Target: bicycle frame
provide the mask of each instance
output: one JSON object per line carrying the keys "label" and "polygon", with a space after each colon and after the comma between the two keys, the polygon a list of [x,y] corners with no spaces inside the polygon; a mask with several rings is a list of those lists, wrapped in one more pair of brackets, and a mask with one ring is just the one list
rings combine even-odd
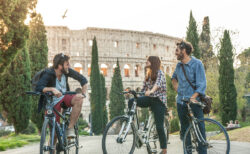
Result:
{"label": "bicycle frame", "polygon": [[[137,100],[136,97],[131,108],[131,110],[130,110],[128,115],[126,116],[129,120],[127,124],[126,131],[125,129],[125,134],[122,138],[122,142],[124,142],[128,133],[128,132],[130,129],[132,122],[133,124],[133,119],[135,119],[136,125],[135,134],[141,142],[142,143],[146,144],[148,143],[148,137],[149,135],[150,129],[148,128],[151,128],[154,123],[154,119],[152,113],[150,113],[149,119],[146,125],[145,130],[147,131],[143,131],[139,132],[139,121],[138,119],[136,106],[137,104]],[[125,125],[125,122],[124,124],[123,122],[122,127],[119,133],[118,138],[120,138],[124,129]],[[143,137],[146,137],[147,139],[145,140],[143,140]]]}
{"label": "bicycle frame", "polygon": [[192,136],[196,139],[198,139],[199,142],[205,145],[207,144],[206,140],[204,139],[201,133],[200,128],[199,128],[197,119],[194,115],[189,103],[186,103],[188,108],[188,115],[190,122],[191,125],[192,123],[193,132],[194,130],[195,135]]}
{"label": "bicycle frame", "polygon": [[[58,141],[60,150],[64,150],[64,146],[62,145],[66,144],[64,142],[66,138],[65,133],[65,121],[66,123],[68,119],[66,118],[65,113],[62,114],[59,112],[54,108],[55,104],[52,104],[52,97],[48,98],[49,97],[45,95],[47,100],[49,100],[49,102],[47,101],[45,112],[47,112],[46,116],[45,114],[45,118],[44,122],[46,120],[48,121],[50,126],[52,127],[50,131],[51,131],[51,136],[53,136],[54,137],[50,137],[50,147],[53,151],[55,149],[54,144],[54,138],[55,134],[56,134]],[[60,128],[59,124],[60,123],[56,122],[56,116],[54,113],[58,114],[61,119],[63,119],[62,122],[62,127]],[[52,112],[53,109],[54,112]]]}

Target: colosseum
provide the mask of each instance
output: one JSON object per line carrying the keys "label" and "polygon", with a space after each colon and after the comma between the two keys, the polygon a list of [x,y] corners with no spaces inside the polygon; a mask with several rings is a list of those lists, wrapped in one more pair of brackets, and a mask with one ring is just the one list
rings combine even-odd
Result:
{"label": "colosseum", "polygon": [[[105,77],[107,90],[109,94],[113,74],[113,70],[116,65],[117,58],[119,60],[124,88],[136,89],[142,87],[142,83],[144,78],[144,69],[147,57],[152,55],[159,56],[162,62],[161,68],[166,74],[171,75],[175,68],[177,61],[175,55],[176,42],[180,40],[179,38],[157,33],[114,29],[100,28],[88,28],[80,30],[71,30],[64,26],[46,26],[49,52],[48,56],[49,64],[47,65],[51,66],[54,55],[62,52],[70,56],[70,63],[73,68],[85,76],[89,80],[91,69],[91,59],[92,41],[95,35],[97,41],[99,60],[99,66],[100,70]],[[89,96],[86,97],[82,110],[83,118],[88,121],[88,119],[90,112],[90,107]],[[70,79],[70,83],[71,91],[81,86],[77,81],[71,80]],[[88,94],[91,93],[90,84],[88,87]]]}

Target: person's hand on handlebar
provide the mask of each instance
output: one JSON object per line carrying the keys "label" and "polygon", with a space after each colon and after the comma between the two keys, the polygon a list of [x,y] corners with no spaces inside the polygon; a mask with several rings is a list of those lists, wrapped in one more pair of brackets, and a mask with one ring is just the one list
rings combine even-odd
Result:
{"label": "person's hand on handlebar", "polygon": [[87,88],[87,84],[85,84],[84,86],[83,84],[82,90],[82,94],[85,95],[86,95]]}
{"label": "person's hand on handlebar", "polygon": [[54,95],[58,98],[62,96],[62,93],[58,90],[55,88],[54,87],[52,91]]}
{"label": "person's hand on handlebar", "polygon": [[199,102],[195,99],[197,98],[192,97],[191,96],[190,101],[194,103],[198,103]]}
{"label": "person's hand on handlebar", "polygon": [[150,96],[151,92],[152,91],[148,90],[145,92],[145,96]]}

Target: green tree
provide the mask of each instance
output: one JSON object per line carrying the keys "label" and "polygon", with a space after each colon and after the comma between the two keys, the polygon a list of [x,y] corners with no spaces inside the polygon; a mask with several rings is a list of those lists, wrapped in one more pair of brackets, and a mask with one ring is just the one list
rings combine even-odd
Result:
{"label": "green tree", "polygon": [[90,79],[91,93],[91,105],[92,123],[92,127],[93,131],[95,134],[99,134],[102,133],[103,117],[101,97],[101,87],[100,72],[98,62],[98,49],[96,39],[96,37],[94,37],[93,42],[92,48],[92,52],[91,71]]}
{"label": "green tree", "polygon": [[206,72],[207,86],[206,90],[206,94],[213,98],[212,110],[215,114],[219,112],[220,105],[219,96],[219,90],[218,86],[219,74],[218,69],[214,69],[210,67],[209,67]]}
{"label": "green tree", "polygon": [[[46,67],[48,63],[48,51],[47,40],[46,31],[41,14],[37,14],[36,16],[32,18],[29,25],[30,31],[28,44],[29,50],[31,69],[31,77],[33,77],[36,73],[37,72]],[[32,114],[31,119],[33,123],[35,123],[40,132],[43,122],[43,116],[44,112],[42,110],[39,114],[37,110],[38,108],[38,104],[39,98],[37,97],[33,97],[32,100]]]}
{"label": "green tree", "polygon": [[235,120],[237,115],[237,102],[236,97],[237,99],[237,94],[236,89],[234,83],[234,78],[233,57],[233,53],[232,49],[233,49],[230,36],[229,31],[225,30],[224,33],[223,39],[221,41],[221,47],[219,51],[219,59],[220,63],[219,68],[219,89],[220,109],[220,114],[222,122],[224,125],[231,120]]}
{"label": "green tree", "polygon": [[244,95],[250,92],[250,88],[249,84],[250,78],[250,65],[249,67],[250,60],[249,62],[250,56],[250,48],[249,48],[247,49],[246,49],[240,54],[236,57],[240,60],[241,64],[240,67],[235,70],[235,82],[237,93],[237,99],[238,111],[240,114],[243,121],[245,121],[246,120],[247,110],[246,111],[247,105],[247,100],[244,98],[243,97]]}
{"label": "green tree", "polygon": [[24,24],[24,22],[26,18],[29,11],[30,10],[34,10],[34,8],[37,2],[37,0],[1,0],[0,3],[0,74],[2,74],[7,67],[12,61],[15,57],[18,51],[23,49],[24,48],[29,34],[28,30],[28,26]]}
{"label": "green tree", "polygon": [[140,113],[139,116],[139,121],[141,122],[145,122],[145,121],[149,116],[149,108],[140,108],[139,113]]}
{"label": "green tree", "polygon": [[211,63],[210,59],[213,57],[214,57],[213,48],[211,44],[210,35],[210,30],[209,17],[207,16],[208,17],[204,17],[203,23],[202,30],[201,34],[199,38],[199,46],[201,53],[201,58],[204,65],[205,70],[207,70],[208,67]]}
{"label": "green tree", "polygon": [[167,89],[167,106],[170,108],[175,108],[176,110],[176,97],[177,93],[174,89],[173,85],[172,84],[171,77],[168,75],[166,75]]}
{"label": "green tree", "polygon": [[110,110],[110,119],[112,119],[117,116],[122,115],[124,114],[125,104],[125,98],[124,96],[120,94],[123,90],[123,87],[121,74],[120,69],[119,62],[117,59],[117,63],[115,69],[114,74],[112,78],[111,87],[110,96],[109,94],[110,102],[109,106]]}
{"label": "green tree", "polygon": [[190,42],[192,44],[193,48],[193,53],[192,51],[193,56],[199,59],[200,59],[200,53],[199,44],[199,40],[198,35],[196,22],[192,14],[192,11],[190,11],[190,14],[189,25],[187,29],[186,36],[186,40]]}
{"label": "green tree", "polygon": [[107,111],[106,104],[107,93],[105,85],[105,79],[102,73],[101,75],[101,100],[103,116],[102,130],[104,130],[108,121],[108,115]]}
{"label": "green tree", "polygon": [[2,106],[3,110],[7,113],[7,117],[8,123],[13,124],[15,129],[15,133],[17,134],[19,133],[27,127],[29,123],[31,107],[31,100],[30,96],[26,95],[25,92],[30,90],[30,85],[31,75],[30,64],[29,55],[26,47],[22,49],[24,50],[19,50],[17,55],[15,58],[7,68],[0,79],[0,87],[1,91],[0,96],[0,103]]}

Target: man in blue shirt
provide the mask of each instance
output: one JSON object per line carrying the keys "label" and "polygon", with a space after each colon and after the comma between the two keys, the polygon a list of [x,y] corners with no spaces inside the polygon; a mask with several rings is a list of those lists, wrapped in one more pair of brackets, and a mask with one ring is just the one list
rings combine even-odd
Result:
{"label": "man in blue shirt", "polygon": [[[185,132],[189,125],[189,121],[187,117],[187,105],[181,100],[185,98],[190,98],[190,101],[195,102],[200,101],[199,95],[205,95],[206,85],[206,80],[204,68],[202,62],[194,57],[190,56],[192,52],[193,48],[190,42],[182,41],[179,43],[177,43],[177,46],[175,54],[176,54],[177,58],[180,62],[178,63],[174,72],[172,76],[172,83],[174,87],[178,94],[177,97],[177,107],[178,115],[180,120],[181,126],[180,136],[182,140],[184,136]],[[192,111],[194,112],[194,116],[197,118],[203,118],[203,112],[201,107],[197,105],[191,104]],[[189,84],[185,76],[181,65],[183,65],[186,73],[187,78],[189,79],[192,84],[192,85],[196,87],[195,89]],[[199,154],[206,154],[206,148],[199,146]],[[203,122],[200,126],[201,132],[204,136],[205,138],[205,127]]]}

